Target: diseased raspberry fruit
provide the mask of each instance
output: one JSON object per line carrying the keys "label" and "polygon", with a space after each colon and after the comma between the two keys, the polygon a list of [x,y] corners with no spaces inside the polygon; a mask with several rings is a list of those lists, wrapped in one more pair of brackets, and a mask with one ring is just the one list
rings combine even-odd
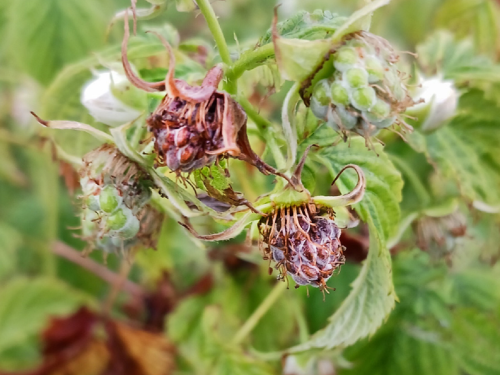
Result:
{"label": "diseased raspberry fruit", "polygon": [[105,144],[85,155],[83,159],[83,167],[80,172],[80,181],[83,193],[82,197],[84,208],[82,215],[83,238],[96,248],[109,252],[124,252],[139,244],[146,246],[154,246],[153,238],[161,222],[161,214],[147,204],[151,196],[151,182],[146,172],[138,165],[131,161],[113,146]]}
{"label": "diseased raspberry fruit", "polygon": [[362,31],[345,36],[343,45],[333,53],[333,62],[334,72],[332,76],[317,82],[313,88],[310,100],[310,106],[315,116],[327,122],[329,126],[345,135],[351,130],[365,137],[376,135],[380,130],[388,127],[395,123],[406,128],[412,129],[398,116],[414,104],[401,75],[395,64],[398,60],[399,56],[385,39],[367,32]]}
{"label": "diseased raspberry fruit", "polygon": [[184,172],[188,173],[214,163],[217,158],[232,157],[243,160],[255,166],[264,174],[274,174],[286,177],[260,159],[251,149],[246,130],[247,116],[241,107],[228,93],[216,89],[223,76],[223,72],[220,66],[213,67],[207,74],[200,86],[192,86],[181,80],[174,78],[175,66],[175,58],[172,48],[164,38],[157,34],[169,53],[169,69],[164,81],[152,83],[144,81],[135,75],[127,58],[127,44],[129,33],[127,20],[125,18],[125,32],[122,48],[122,61],[125,72],[131,83],[137,87],[149,92],[166,91],[166,95],[158,107],[147,120],[148,127],[154,137],[154,143],[158,164],[167,166],[173,171],[179,173]]}
{"label": "diseased raspberry fruit", "polygon": [[311,203],[298,206],[276,208],[273,213],[260,220],[259,229],[261,235],[260,245],[263,250],[265,259],[276,262],[275,268],[279,270],[282,280],[289,273],[298,287],[302,285],[309,285],[325,290],[327,289],[326,282],[345,261],[343,253],[344,249],[339,240],[341,231],[335,223],[332,210],[319,210],[315,204]]}

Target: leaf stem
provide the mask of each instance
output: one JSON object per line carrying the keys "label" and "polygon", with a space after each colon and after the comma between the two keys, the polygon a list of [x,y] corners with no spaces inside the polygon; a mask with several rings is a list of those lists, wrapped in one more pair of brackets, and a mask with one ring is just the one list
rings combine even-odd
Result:
{"label": "leaf stem", "polygon": [[287,288],[287,283],[283,282],[278,282],[273,289],[253,313],[245,323],[235,335],[231,343],[233,345],[237,345],[241,344],[251,331],[253,330],[260,320],[267,312],[275,302]]}
{"label": "leaf stem", "polygon": [[224,63],[228,65],[232,65],[232,62],[227,44],[220,26],[215,13],[209,1],[210,0],[196,0],[201,12],[205,18],[207,22],[209,28],[213,36],[218,47],[221,58]]}

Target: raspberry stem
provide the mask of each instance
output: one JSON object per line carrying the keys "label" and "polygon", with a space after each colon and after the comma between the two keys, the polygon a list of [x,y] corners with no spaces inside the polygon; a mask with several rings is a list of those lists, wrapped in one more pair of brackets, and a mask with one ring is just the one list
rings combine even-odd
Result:
{"label": "raspberry stem", "polygon": [[[203,15],[212,34],[219,50],[219,53],[223,62],[228,66],[230,66],[233,64],[226,41],[219,23],[216,15],[209,1],[210,0],[198,0],[197,3],[200,10]],[[235,81],[228,75],[228,79],[225,83],[225,90],[232,94],[236,93],[237,86]]]}
{"label": "raspberry stem", "polygon": [[287,282],[278,282],[273,289],[268,295],[261,303],[235,335],[231,343],[236,346],[242,343],[255,327],[261,319],[274,304],[285,290],[287,289]]}

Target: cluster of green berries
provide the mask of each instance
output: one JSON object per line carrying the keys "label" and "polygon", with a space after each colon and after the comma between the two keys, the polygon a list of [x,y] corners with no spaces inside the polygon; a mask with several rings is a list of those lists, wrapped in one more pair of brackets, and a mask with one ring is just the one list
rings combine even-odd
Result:
{"label": "cluster of green berries", "polygon": [[395,123],[401,123],[397,116],[405,111],[413,102],[403,81],[400,73],[395,65],[399,58],[386,40],[365,31],[348,35],[344,43],[333,55],[333,63],[334,71],[333,75],[316,83],[313,89],[310,106],[316,117],[325,121],[335,130],[345,133],[352,131],[366,137],[377,134],[380,129],[384,129]]}
{"label": "cluster of green berries", "polygon": [[82,217],[83,237],[96,248],[109,252],[126,252],[140,242],[148,243],[155,230],[154,216],[160,215],[151,206],[147,204],[151,196],[150,184],[146,173],[136,164],[123,155],[115,147],[108,145],[104,145],[87,154],[83,159],[84,165],[80,173],[81,177],[80,181],[82,189],[83,208]]}

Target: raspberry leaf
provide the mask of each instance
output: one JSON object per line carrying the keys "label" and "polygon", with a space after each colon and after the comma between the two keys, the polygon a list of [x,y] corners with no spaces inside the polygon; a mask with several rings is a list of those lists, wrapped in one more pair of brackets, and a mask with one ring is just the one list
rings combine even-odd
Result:
{"label": "raspberry leaf", "polygon": [[0,288],[0,328],[1,333],[0,340],[0,352],[27,340],[45,326],[51,316],[69,313],[82,304],[90,301],[89,297],[72,289],[59,280],[44,278],[29,279],[24,277],[18,277],[11,280]]}
{"label": "raspberry leaf", "polygon": [[[384,240],[388,240],[396,231],[400,218],[400,212],[399,203],[402,198],[402,192],[403,182],[399,171],[394,167],[387,154],[384,153],[381,145],[375,145],[375,151],[379,156],[377,157],[374,152],[366,148],[364,142],[361,138],[351,138],[350,143],[341,143],[334,147],[326,147],[320,151],[310,156],[324,165],[330,170],[332,180],[346,164],[357,164],[363,171],[366,178],[366,188],[364,198],[354,206],[363,221],[367,222],[371,219]],[[346,171],[336,180],[342,194],[352,191],[357,182],[357,175],[351,171]],[[330,144],[335,133],[329,128],[322,126],[313,136],[308,139],[306,143]]]}

